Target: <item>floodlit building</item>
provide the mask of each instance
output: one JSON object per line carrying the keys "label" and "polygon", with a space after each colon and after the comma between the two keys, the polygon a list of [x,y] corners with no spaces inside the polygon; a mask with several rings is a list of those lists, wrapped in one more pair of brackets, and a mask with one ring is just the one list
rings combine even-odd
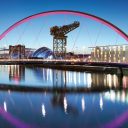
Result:
{"label": "floodlit building", "polygon": [[96,62],[120,62],[118,63],[122,62],[124,63],[128,62],[128,45],[109,45],[107,46],[101,46],[91,47],[92,51],[91,49],[91,61]]}

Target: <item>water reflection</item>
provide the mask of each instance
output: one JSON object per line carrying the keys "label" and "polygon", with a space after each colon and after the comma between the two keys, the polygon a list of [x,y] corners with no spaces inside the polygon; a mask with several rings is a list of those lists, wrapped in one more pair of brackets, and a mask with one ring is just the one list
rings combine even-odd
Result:
{"label": "water reflection", "polygon": [[34,74],[35,79],[39,79],[37,80],[44,82],[52,81],[52,70],[44,68],[35,67],[33,68],[29,68]]}
{"label": "water reflection", "polygon": [[4,109],[7,113],[7,104],[5,100],[4,103]]}
{"label": "water reflection", "polygon": [[[78,127],[88,127],[97,128],[100,126],[104,126],[104,124],[107,124],[112,121],[116,118],[118,118],[127,110],[128,104],[128,92],[126,91],[110,91],[103,93],[92,94],[78,93],[73,94],[73,93],[68,94],[66,93],[47,93],[46,95],[41,93],[38,94],[34,93],[29,93],[11,92],[11,96],[8,92],[4,92],[0,91],[0,115],[4,118],[4,122],[0,117],[1,126],[5,126],[4,125],[9,123],[13,125],[13,127],[17,127],[22,126],[27,128],[27,126],[32,126],[33,128],[44,127],[56,127],[61,127],[66,125],[67,128]],[[8,128],[12,127],[8,125]]]}
{"label": "water reflection", "polygon": [[127,103],[128,105],[128,94],[127,90],[113,91],[111,90],[110,92],[106,92],[105,94],[105,98],[113,102],[120,102]]}
{"label": "water reflection", "polygon": [[9,83],[26,85],[33,86],[43,86],[52,87],[71,88],[69,87],[78,88],[82,88],[80,87],[87,88],[105,88],[107,87],[116,89],[123,88],[127,88],[128,86],[128,76],[124,76],[122,79],[122,77],[115,74],[94,73],[80,72],[65,71],[52,69],[48,69],[40,67],[27,67],[19,65],[13,65],[5,66],[1,65],[0,68],[0,82],[3,83]]}
{"label": "water reflection", "polygon": [[115,75],[108,74],[96,73],[92,73],[91,76],[92,82],[92,86],[107,86],[112,88],[113,86],[115,88],[120,86],[118,79],[119,79],[117,75],[113,74]]}
{"label": "water reflection", "polygon": [[46,105],[42,104],[42,114],[44,118],[46,115],[46,111],[45,106]]}
{"label": "water reflection", "polygon": [[[103,87],[117,88],[121,86],[122,86],[123,82],[126,81],[127,76],[124,77],[123,81],[121,77],[116,75],[117,74],[111,74],[95,73],[78,72],[64,71],[58,70],[54,70],[48,69],[38,68],[38,71],[37,69],[33,69],[36,75],[37,79],[39,79],[43,81],[44,82],[48,82],[54,86],[52,87],[60,87],[64,88],[73,86],[74,87],[85,87],[89,88],[98,87],[104,86]],[[125,86],[126,88],[126,83]]]}
{"label": "water reflection", "polygon": [[77,115],[78,113],[78,111],[76,107],[69,102],[65,94],[63,93],[58,93],[60,94],[55,94],[52,96],[52,100],[51,100],[53,107],[59,107],[63,110],[61,111],[64,111],[65,114],[73,115]]}
{"label": "water reflection", "polygon": [[81,100],[82,111],[84,112],[85,110],[85,100],[83,96]]}
{"label": "water reflection", "polygon": [[127,88],[128,86],[128,76],[124,76],[123,79],[123,88]]}
{"label": "water reflection", "polygon": [[[128,85],[128,76],[123,77],[113,74],[94,73],[78,72],[64,71],[48,69],[36,67],[27,67],[11,65],[9,66],[0,66],[0,83],[6,82],[7,83],[13,82],[15,85],[15,78],[19,80],[18,85],[22,84],[27,86],[38,85],[42,87],[46,86],[51,87],[60,87],[65,89],[70,87],[73,88],[77,87],[81,88],[101,88],[108,87],[113,88],[109,91],[98,93],[66,93],[65,91],[61,92],[56,92],[50,93],[46,92],[42,93],[28,93],[14,92],[10,90],[6,91],[0,91],[0,117],[1,127],[21,127],[19,126],[26,127],[32,127],[36,128],[41,127],[46,127],[50,128],[51,127],[55,128],[60,127],[72,128],[77,127],[89,127],[93,128],[103,126],[108,126],[109,122],[112,123],[115,118],[119,120],[122,115],[128,108],[128,93],[127,89]],[[126,124],[125,120],[123,123]]]}
{"label": "water reflection", "polygon": [[67,83],[69,79],[65,79],[70,77],[65,76],[69,74],[66,74],[66,71],[53,70],[53,76],[52,74],[53,78],[53,86],[56,87],[61,86],[62,87],[66,87],[66,83]]}
{"label": "water reflection", "polygon": [[16,81],[14,82],[19,83],[19,81],[24,81],[25,79],[25,67],[20,65],[10,65],[9,68],[9,80],[12,81]]}
{"label": "water reflection", "polygon": [[103,110],[103,98],[100,94],[100,102],[99,103],[101,111]]}

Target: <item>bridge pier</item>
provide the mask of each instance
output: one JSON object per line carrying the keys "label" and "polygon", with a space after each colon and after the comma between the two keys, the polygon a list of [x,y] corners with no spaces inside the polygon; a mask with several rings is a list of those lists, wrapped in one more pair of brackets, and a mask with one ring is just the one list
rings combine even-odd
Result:
{"label": "bridge pier", "polygon": [[118,76],[122,76],[123,78],[123,72],[122,67],[118,67],[120,68],[117,68],[117,74]]}
{"label": "bridge pier", "polygon": [[123,87],[123,71],[122,67],[119,67],[117,70],[118,81],[120,89],[124,88]]}

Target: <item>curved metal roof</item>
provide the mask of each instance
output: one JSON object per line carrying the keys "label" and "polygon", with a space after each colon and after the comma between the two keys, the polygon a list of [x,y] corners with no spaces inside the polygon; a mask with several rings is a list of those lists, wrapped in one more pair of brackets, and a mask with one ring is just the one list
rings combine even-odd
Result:
{"label": "curved metal roof", "polygon": [[53,54],[52,50],[46,47],[42,47],[38,49],[33,53],[32,57],[43,58],[47,58],[52,55],[53,55]]}

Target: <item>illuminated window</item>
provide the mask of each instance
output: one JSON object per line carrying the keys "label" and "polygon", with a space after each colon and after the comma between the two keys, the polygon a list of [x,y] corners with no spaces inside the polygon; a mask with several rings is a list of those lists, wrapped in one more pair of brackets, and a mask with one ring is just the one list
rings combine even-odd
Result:
{"label": "illuminated window", "polygon": [[123,51],[125,51],[125,45],[123,45]]}
{"label": "illuminated window", "polygon": [[125,57],[123,57],[123,61],[125,61]]}

